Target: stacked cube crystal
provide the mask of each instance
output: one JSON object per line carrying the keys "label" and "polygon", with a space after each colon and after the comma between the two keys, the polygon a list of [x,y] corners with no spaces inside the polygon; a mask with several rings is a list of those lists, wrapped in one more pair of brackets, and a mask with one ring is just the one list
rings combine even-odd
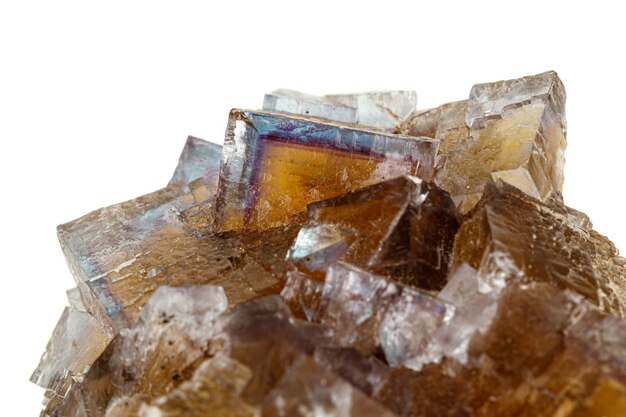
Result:
{"label": "stacked cube crystal", "polygon": [[60,242],[77,285],[68,292],[69,305],[63,313],[32,380],[47,389],[42,416],[58,417],[333,416],[483,416],[624,417],[626,410],[626,264],[610,240],[594,231],[588,216],[564,205],[561,195],[566,140],[565,91],[556,73],[549,72],[519,79],[474,85],[468,99],[417,111],[415,92],[397,91],[316,97],[282,89],[265,96],[263,111],[231,110],[222,147],[190,136],[168,186],[136,199],[97,210],[58,228]]}

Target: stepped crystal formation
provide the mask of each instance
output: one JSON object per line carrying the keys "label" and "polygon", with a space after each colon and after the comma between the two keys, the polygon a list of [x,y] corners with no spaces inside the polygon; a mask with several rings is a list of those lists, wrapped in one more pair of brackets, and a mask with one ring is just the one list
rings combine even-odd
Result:
{"label": "stepped crystal formation", "polygon": [[189,136],[171,180],[164,188],[130,201],[103,208],[58,227],[59,239],[76,284],[32,380],[46,389],[42,417],[238,417],[293,416],[624,417],[626,411],[626,262],[607,238],[594,231],[588,216],[565,205],[561,196],[565,145],[565,91],[555,72],[474,86],[468,99],[416,111],[416,93],[405,90],[317,97],[283,89],[266,95],[262,111],[234,110],[230,113],[223,147]]}

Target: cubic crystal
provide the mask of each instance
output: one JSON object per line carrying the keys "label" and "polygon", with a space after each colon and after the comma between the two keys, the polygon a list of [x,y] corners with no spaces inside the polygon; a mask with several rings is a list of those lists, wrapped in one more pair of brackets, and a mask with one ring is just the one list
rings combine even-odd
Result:
{"label": "cubic crystal", "polygon": [[336,196],[345,192],[404,174],[416,175],[427,180],[431,178],[437,147],[437,141],[364,130],[287,115],[239,110],[232,110],[230,116],[223,152],[222,169],[216,203],[217,209],[217,225],[220,230],[264,229],[285,224],[291,216],[304,210],[309,203]]}
{"label": "cubic crystal", "polygon": [[31,379],[46,389],[42,417],[263,417],[304,416],[624,417],[626,410],[626,263],[609,240],[595,231],[588,216],[563,204],[561,192],[565,143],[564,89],[555,72],[473,86],[469,99],[415,111],[415,93],[398,91],[315,97],[281,89],[265,97],[264,111],[232,110],[223,147],[189,136],[171,181],[165,188],[130,201],[101,209],[59,227],[59,238],[77,286],[67,292],[68,304]]}
{"label": "cubic crystal", "polygon": [[263,110],[275,111],[322,118],[342,122],[367,126],[390,131],[396,130],[397,126],[414,111],[417,103],[417,94],[412,91],[392,91],[372,92],[356,94],[328,95],[319,97],[305,94],[290,90],[278,90],[264,96]]}
{"label": "cubic crystal", "polygon": [[509,184],[489,185],[483,197],[461,226],[455,240],[453,257],[456,265],[464,262],[481,271],[508,271],[512,265],[522,271],[527,277],[576,292],[607,311],[621,316],[625,315],[626,299],[626,269],[614,246],[604,237],[592,230],[588,218],[582,225],[577,215],[553,197],[544,203],[530,197]]}
{"label": "cubic crystal", "polygon": [[190,188],[190,192],[194,190],[194,186],[188,186],[193,183],[198,190],[198,181],[200,179],[206,189],[207,196],[213,196],[216,192],[218,183],[222,149],[222,146],[191,136],[189,136],[179,158],[179,162],[171,179],[169,185],[178,183]]}
{"label": "cubic crystal", "polygon": [[564,153],[566,145],[565,94],[563,85],[555,72],[548,72],[518,79],[476,85],[472,88],[469,100],[446,104],[438,108],[419,112],[408,118],[400,128],[403,133],[429,136],[441,140],[438,168],[435,182],[453,196],[463,212],[469,211],[478,200],[486,183],[492,179],[503,179],[534,197],[544,199],[553,191],[561,191],[563,182]]}
{"label": "cubic crystal", "polygon": [[453,240],[458,228],[457,214],[453,203],[448,194],[434,185],[409,176],[403,176],[350,192],[338,197],[310,204],[308,208],[309,221],[300,231],[288,255],[300,267],[308,272],[327,268],[329,262],[341,260],[380,275],[384,275],[406,284],[429,290],[441,289],[445,284]]}

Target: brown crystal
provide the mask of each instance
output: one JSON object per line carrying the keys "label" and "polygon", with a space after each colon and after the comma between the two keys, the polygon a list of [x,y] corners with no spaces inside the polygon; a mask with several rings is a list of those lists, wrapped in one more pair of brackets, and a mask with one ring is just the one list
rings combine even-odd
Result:
{"label": "brown crystal", "polygon": [[557,286],[577,292],[607,311],[623,316],[626,303],[626,268],[611,242],[591,229],[589,219],[580,219],[579,214],[566,207],[555,197],[543,203],[530,197],[509,184],[488,185],[482,199],[463,223],[455,239],[453,259],[456,265],[465,262],[482,271],[508,269],[506,261],[510,261],[528,277],[537,281],[548,282]]}
{"label": "brown crystal", "polygon": [[112,338],[108,328],[88,313],[72,308],[66,308],[58,322],[38,367],[31,377],[31,381],[54,392],[62,397],[76,381],[80,381],[93,363],[104,351]]}
{"label": "brown crystal", "polygon": [[220,230],[263,229],[285,224],[291,216],[304,210],[309,203],[336,196],[345,192],[404,174],[417,175],[425,179],[431,179],[438,142],[428,138],[416,138],[360,129],[313,119],[271,113],[234,110],[230,114],[223,154],[223,164],[217,198],[217,224]]}
{"label": "brown crystal", "polygon": [[565,96],[564,88],[557,74],[552,71],[523,78],[476,85],[471,90],[469,100],[444,104],[438,108],[417,112],[406,120],[400,128],[400,132],[407,134],[423,135],[439,139],[441,143],[438,159],[438,169],[434,181],[451,194],[463,212],[469,211],[479,199],[485,184],[490,180],[501,179],[519,188],[533,197],[544,199],[553,191],[561,191],[563,182],[564,152],[566,147]]}
{"label": "brown crystal", "polygon": [[[307,272],[328,268],[329,263],[341,259],[346,262],[377,274],[388,276],[407,284],[430,290],[441,289],[445,284],[453,239],[458,227],[454,204],[448,195],[433,184],[424,182],[414,177],[404,176],[347,193],[332,199],[310,204],[308,210],[309,221],[300,231],[289,253],[292,260]],[[309,244],[324,242],[321,247]],[[324,259],[326,263],[315,261],[319,258]]]}
{"label": "brown crystal", "polygon": [[[225,356],[219,354],[214,357],[206,360],[196,370],[191,378],[166,395],[153,400],[150,404],[142,404],[139,409],[139,415],[148,417],[154,415],[165,417],[176,417],[180,416],[193,417],[211,416],[222,417],[254,417],[256,413],[255,409],[240,398],[242,392],[252,377],[250,369],[240,363]],[[108,415],[112,413],[110,409]]]}
{"label": "brown crystal", "polygon": [[[178,189],[168,189],[139,199],[98,211],[58,229],[68,260],[78,278],[81,293],[89,299],[88,311],[106,321],[110,320],[115,328],[121,329],[135,322],[142,307],[160,285],[176,286],[194,284],[209,284],[222,285],[232,302],[236,303],[262,295],[281,291],[287,266],[283,258],[291,241],[298,231],[299,219],[295,218],[293,224],[264,232],[251,232],[244,235],[211,233],[213,217],[205,211],[211,207],[209,202],[174,213],[170,197],[176,202],[192,198],[187,195],[180,196]],[[98,229],[93,226],[108,228],[107,232],[91,237]],[[143,226],[148,221],[157,226],[153,229]],[[86,239],[90,245],[81,244]],[[164,203],[162,196],[168,197]]]}
{"label": "brown crystal", "polygon": [[296,270],[287,272],[288,278],[280,295],[289,307],[291,311],[296,317],[310,321],[317,321],[319,317],[323,287],[323,283],[309,275]]}
{"label": "brown crystal", "polygon": [[[161,287],[142,311],[136,325],[119,333],[99,358],[91,366],[81,382],[73,385],[63,404],[49,403],[44,413],[57,416],[73,415],[82,409],[89,410],[88,416],[103,416],[108,408],[118,397],[157,396],[165,394],[190,376],[197,364],[206,355],[207,343],[213,335],[213,323],[219,314],[226,310],[228,304],[223,288],[211,286],[196,286],[184,288]],[[118,402],[115,413],[122,413],[124,402]]]}
{"label": "brown crystal", "polygon": [[[617,416],[623,409],[623,379],[624,371],[623,340],[620,336],[625,328],[622,322],[616,323],[614,318],[601,318],[585,300],[570,295],[546,283],[519,284],[514,282],[501,292],[492,323],[484,333],[476,333],[470,341],[468,362],[461,364],[454,360],[428,364],[418,372],[403,368],[391,370],[385,386],[377,393],[377,398],[399,414],[443,416],[455,415],[474,416],[492,416],[513,415],[517,416],[556,415],[577,410],[575,415],[605,415]],[[616,337],[600,332],[610,326]],[[604,396],[610,402],[598,403],[597,396]]]}
{"label": "brown crystal", "polygon": [[469,99],[415,112],[414,92],[383,92],[315,97],[280,90],[266,97],[265,107],[281,112],[232,110],[223,148],[190,136],[168,187],[130,201],[101,209],[59,227],[59,238],[77,285],[67,292],[68,302],[32,380],[46,388],[42,417],[345,416],[524,417],[624,417],[626,406],[626,263],[612,243],[594,230],[588,216],[565,205],[560,194],[565,144],[564,89],[555,72],[473,86]]}
{"label": "brown crystal", "polygon": [[270,417],[289,416],[308,416],[322,413],[327,416],[340,417],[392,417],[394,414],[333,373],[327,371],[311,359],[303,357],[294,364],[279,383],[272,396],[268,397],[261,408],[261,415]]}

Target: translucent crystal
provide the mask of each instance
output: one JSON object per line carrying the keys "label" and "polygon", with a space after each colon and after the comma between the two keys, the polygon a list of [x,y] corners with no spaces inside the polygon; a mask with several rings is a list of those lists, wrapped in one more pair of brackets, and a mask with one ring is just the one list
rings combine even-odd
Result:
{"label": "translucent crystal", "polygon": [[[400,282],[429,290],[441,289],[445,284],[453,241],[458,225],[454,204],[448,194],[434,185],[413,177],[403,176],[350,192],[338,197],[310,204],[308,208],[309,222],[300,231],[289,253],[297,265],[303,265],[305,270],[314,270],[325,263],[318,261],[320,257],[328,261],[339,259],[374,273],[391,277]],[[324,243],[321,249],[310,242]]]}
{"label": "translucent crystal", "polygon": [[[538,374],[541,364],[556,351],[558,336],[565,326],[573,305],[565,296],[558,297],[558,290],[551,292],[548,284],[536,284],[530,287],[513,285],[502,292],[495,317],[484,335],[477,333],[472,337],[468,364],[463,366],[453,361],[439,364],[429,364],[417,373],[401,368],[391,371],[387,384],[379,393],[379,399],[398,412],[404,408],[404,414],[442,416],[453,415],[469,411],[474,412],[481,410],[486,416],[517,415],[508,413],[486,412],[490,407],[505,404],[515,397],[518,382],[511,377],[520,374],[529,375]],[[546,302],[551,296],[556,306],[553,310]],[[405,397],[404,403],[397,403],[395,396]]]}
{"label": "translucent crystal", "polygon": [[323,97],[310,95],[291,90],[281,89],[265,95],[263,103],[263,110],[290,113],[300,115],[311,116],[348,123],[356,123],[357,119],[357,111],[355,107],[343,104]]}
{"label": "translucent crystal", "polygon": [[[428,294],[379,277],[345,264],[337,263],[329,268],[322,294],[320,322],[335,329],[335,337],[339,345],[356,348],[365,353],[371,354],[380,346],[384,351],[388,362],[393,365],[397,365],[403,352],[407,349],[406,344],[426,345],[429,329],[436,326],[450,315],[453,307],[436,299]],[[418,317],[423,325],[420,329],[423,338],[411,340],[403,338],[404,326],[412,327],[415,323],[410,319]]]}
{"label": "translucent crystal", "polygon": [[[452,359],[439,364],[432,363],[417,372],[402,368],[391,370],[385,384],[376,395],[378,399],[398,413],[406,415],[429,415],[438,416],[459,415],[468,412],[489,416],[514,415],[518,416],[559,415],[565,410],[577,412],[571,415],[604,415],[617,416],[623,410],[624,342],[623,336],[624,323],[614,317],[601,318],[593,306],[581,297],[545,283],[523,283],[513,280],[500,292],[491,323],[473,336],[469,345],[468,360],[464,366]],[[613,333],[602,333],[610,327]],[[605,399],[607,403],[600,403],[599,398]]]}
{"label": "translucent crystal", "polygon": [[367,356],[355,349],[334,347],[317,347],[313,356],[316,362],[336,373],[366,394],[371,396],[379,390],[388,378],[389,369],[384,361],[375,356]]}
{"label": "translucent crystal", "polygon": [[337,95],[313,96],[290,90],[278,90],[265,95],[263,109],[273,111],[319,117],[336,121],[362,125],[392,131],[407,117],[414,111],[417,103],[417,94],[412,91],[387,91]]}
{"label": "translucent crystal", "polygon": [[506,287],[507,278],[512,279],[517,278],[519,271],[514,268],[509,269],[509,275],[505,277],[500,274],[482,274],[472,268],[468,264],[463,264],[453,272],[447,284],[438,295],[438,297],[449,302],[456,307],[455,314],[441,327],[434,331],[427,350],[411,352],[403,364],[416,370],[427,364],[440,362],[443,358],[453,359],[462,364],[467,364],[470,342],[476,333],[484,333],[490,327],[496,313],[502,290]]}
{"label": "translucent crystal", "polygon": [[177,183],[184,185],[192,183],[198,187],[198,183],[194,182],[201,178],[203,184],[206,188],[209,196],[214,195],[217,189],[221,158],[222,146],[191,136],[189,136],[181,154],[175,171],[170,181],[170,185]]}
{"label": "translucent crystal", "polygon": [[[201,204],[214,195],[218,177],[216,170],[220,163],[220,147],[190,136],[187,141],[170,184],[165,188],[129,201],[100,209],[58,227],[58,236],[69,266],[75,278],[82,302],[86,310],[106,324],[112,316],[115,327],[123,326],[122,321],[115,318],[120,306],[115,301],[115,294],[100,291],[104,283],[116,282],[127,277],[126,271],[132,269],[139,270],[147,277],[158,274],[159,268],[167,263],[163,252],[169,251],[163,247],[160,254],[158,248],[161,243],[189,240],[190,232],[182,219],[184,211],[192,209],[191,213],[205,214],[204,206],[210,203]],[[202,225],[194,225],[195,230],[208,227],[213,221],[211,216],[193,216],[204,219]],[[153,260],[151,265],[145,258],[148,253],[159,261]],[[145,290],[136,288],[135,297]]]}
{"label": "translucent crystal", "polygon": [[287,254],[287,258],[296,264],[298,268],[310,274],[317,275],[323,277],[327,268],[332,264],[342,258],[348,251],[357,236],[358,232],[351,227],[335,223],[320,223],[319,221],[311,220],[307,224],[303,225],[299,231],[295,241]]}
{"label": "translucent crystal", "polygon": [[69,306],[73,309],[81,311],[87,311],[86,307],[84,303],[80,294],[80,290],[76,287],[75,287],[65,292],[67,296]]}
{"label": "translucent crystal", "polygon": [[311,416],[348,417],[392,417],[394,414],[333,373],[326,370],[311,359],[302,356],[288,371],[264,403],[261,409],[261,416],[300,416],[304,417]]}
{"label": "translucent crystal", "polygon": [[214,322],[219,315],[226,310],[228,303],[223,288],[211,286],[198,286],[183,288],[160,287],[142,311],[136,326],[119,333],[105,351],[89,368],[81,383],[74,385],[63,403],[49,403],[46,414],[60,416],[73,415],[82,409],[89,410],[86,416],[102,416],[112,401],[120,397],[147,396],[158,396],[166,393],[186,379],[185,374],[193,371],[198,361],[205,355],[207,344],[214,334]]}
{"label": "translucent crystal", "polygon": [[459,144],[455,150],[447,154],[445,164],[436,181],[453,195],[466,197],[465,211],[471,207],[477,198],[473,195],[481,192],[484,186],[494,173],[507,172],[498,176],[503,179],[512,178],[513,184],[529,194],[545,198],[552,190],[561,191],[563,182],[564,152],[566,146],[565,135],[565,95],[563,86],[555,72],[549,72],[534,76],[474,86],[470,95],[466,116],[466,122],[469,129],[469,138]]}
{"label": "translucent crystal", "polygon": [[168,394],[154,400],[149,404],[144,403],[139,406],[138,417],[173,417],[183,415],[187,417],[217,416],[232,417],[253,417],[257,415],[255,409],[240,398],[245,387],[252,377],[250,369],[236,361],[231,359],[224,355],[219,354],[214,357],[206,360],[196,370],[190,380],[185,382]]}
{"label": "translucent crystal", "polygon": [[193,206],[184,211],[177,210],[192,198],[188,195],[180,195],[177,189],[168,189],[125,203],[100,210],[75,221],[59,227],[59,235],[69,263],[72,268],[84,299],[89,300],[87,308],[93,314],[117,329],[121,329],[133,324],[142,308],[153,292],[162,285],[177,286],[191,284],[209,284],[222,285],[232,302],[236,303],[269,293],[279,293],[286,278],[284,273],[288,267],[284,259],[289,245],[298,230],[299,222],[296,218],[291,225],[262,232],[252,232],[245,235],[212,233],[213,215],[204,211],[205,205]]}
{"label": "translucent crystal", "polygon": [[534,197],[545,200],[552,191],[561,191],[563,182],[564,152],[566,147],[565,94],[563,85],[554,71],[523,78],[476,85],[472,88],[469,100],[448,103],[436,108],[417,112],[406,119],[398,130],[404,134],[432,137],[441,140],[435,182],[451,194],[463,212],[469,211],[479,199],[483,188],[488,181],[502,179]]}
{"label": "translucent crystal", "polygon": [[290,266],[284,259],[290,243],[297,232],[300,223],[296,221],[287,226],[275,228],[260,232],[249,232],[245,234],[214,234],[204,235],[193,233],[186,227],[180,229],[185,232],[171,238],[167,236],[155,243],[142,254],[138,256],[138,262],[123,265],[120,270],[121,278],[101,277],[90,282],[89,286],[98,297],[99,301],[119,328],[132,324],[151,294],[162,285],[177,286],[195,284],[209,284],[222,286],[232,303],[235,304],[264,295],[280,293],[286,277],[286,271]]}
{"label": "translucent crystal", "polygon": [[285,300],[291,311],[295,316],[310,321],[317,321],[319,313],[323,287],[323,283],[315,279],[308,275],[298,271],[289,271],[287,275],[288,277],[280,296]]}
{"label": "translucent crystal", "polygon": [[578,215],[554,199],[543,203],[528,196],[508,184],[491,185],[486,188],[485,195],[462,225],[456,237],[454,247],[454,263],[459,264],[464,262],[484,272],[510,271],[511,265],[523,272],[525,276],[541,282],[548,282],[559,287],[577,292],[605,310],[623,316],[626,310],[626,269],[616,250],[609,240],[592,230],[588,219],[581,224]]}
{"label": "translucent crystal", "polygon": [[626,261],[608,239],[594,231],[588,216],[565,205],[560,192],[565,134],[563,87],[554,71],[529,77],[474,86],[469,99],[415,112],[415,93],[391,92],[315,97],[282,90],[267,96],[265,105],[274,112],[232,110],[223,148],[190,136],[168,187],[137,199],[98,210],[59,227],[59,238],[78,286],[67,292],[68,302],[32,380],[46,388],[42,417],[347,416],[624,417],[626,405]]}
{"label": "translucent crystal", "polygon": [[80,382],[95,360],[102,354],[112,338],[107,328],[89,313],[71,308],[66,307],[54,331],[38,367],[31,377],[31,381],[43,387],[54,391],[56,395],[63,397],[74,382]]}
{"label": "translucent crystal", "polygon": [[467,111],[468,101],[464,100],[444,104],[438,107],[431,109],[417,111],[404,121],[399,129],[401,133],[413,136],[423,136],[435,138],[440,140],[439,157],[444,157],[449,152],[455,149],[461,141],[469,137],[469,129],[466,124],[465,117]]}
{"label": "translucent crystal", "polygon": [[76,220],[58,227],[58,236],[69,266],[74,276],[88,311],[105,322],[110,314],[103,307],[92,287],[93,282],[104,279],[114,281],[124,277],[123,269],[135,263],[138,256],[157,241],[166,238],[174,239],[184,234],[182,223],[179,216],[180,212],[192,206],[196,203],[191,195],[182,193],[178,186],[172,186],[127,202],[97,210]]}
{"label": "translucent crystal", "polygon": [[551,107],[555,110],[564,108],[565,102],[565,94],[563,85],[554,71],[542,73],[517,79],[475,85],[471,90],[466,117],[466,123],[470,128],[490,117],[501,115],[509,107],[516,107],[535,100],[540,100],[546,105]]}
{"label": "translucent crystal", "polygon": [[302,355],[311,355],[317,346],[333,346],[332,330],[321,326],[294,320],[289,309],[280,297],[273,296],[258,299],[237,306],[222,322],[218,340],[225,354],[250,368],[253,376],[242,395],[243,399],[251,404],[260,404],[269,394],[290,366]]}
{"label": "translucent crystal", "polygon": [[233,110],[230,115],[222,159],[222,168],[217,198],[217,225],[222,230],[262,229],[285,224],[291,216],[304,210],[309,203],[336,196],[345,192],[404,174],[417,175],[425,179],[431,178],[438,143],[431,139],[416,138],[364,130],[292,116],[271,113]]}

